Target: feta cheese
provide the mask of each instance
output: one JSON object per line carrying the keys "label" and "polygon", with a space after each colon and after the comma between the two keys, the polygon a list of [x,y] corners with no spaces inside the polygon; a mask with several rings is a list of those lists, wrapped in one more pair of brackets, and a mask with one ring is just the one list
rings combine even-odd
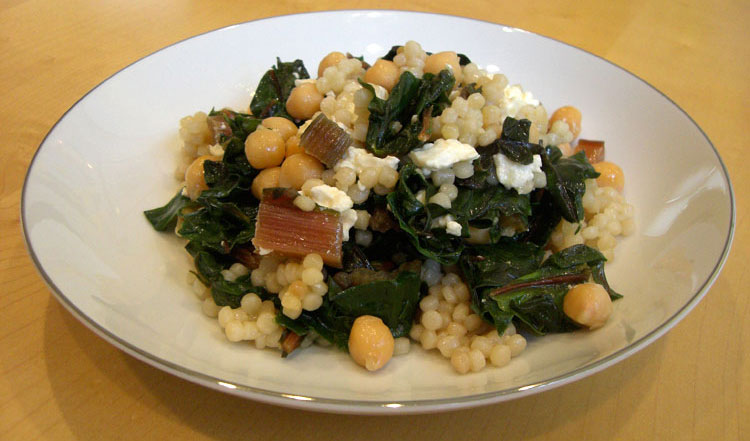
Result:
{"label": "feta cheese", "polygon": [[546,174],[541,170],[542,163],[540,155],[533,155],[533,163],[525,165],[514,162],[501,153],[493,155],[497,178],[501,184],[510,189],[516,189],[519,194],[525,194],[529,193],[535,188],[542,188],[546,186]]}
{"label": "feta cheese", "polygon": [[461,225],[457,222],[453,221],[449,221],[446,226],[446,232],[449,234],[456,236],[461,236],[462,230],[462,229]]}
{"label": "feta cheese", "polygon": [[353,201],[345,192],[337,188],[326,185],[319,185],[309,189],[309,196],[314,202],[320,206],[334,210],[341,213],[353,207]]}
{"label": "feta cheese", "polygon": [[463,143],[454,139],[439,139],[434,143],[428,143],[421,147],[410,152],[409,156],[416,166],[421,167],[425,176],[429,176],[432,171],[440,170],[450,168],[455,164],[464,161],[473,160],[479,157],[478,153],[471,145]]}
{"label": "feta cheese", "polygon": [[370,153],[366,149],[350,146],[343,157],[334,165],[334,170],[339,170],[340,168],[347,167],[353,169],[358,175],[367,169],[378,169],[385,166],[398,170],[399,159],[393,156],[387,156],[384,158],[379,158]]}
{"label": "feta cheese", "polygon": [[356,211],[352,209],[349,209],[342,212],[339,219],[341,224],[342,224],[343,238],[344,241],[348,241],[350,236],[349,237],[349,232],[352,227],[357,221],[357,216]]}
{"label": "feta cheese", "polygon": [[257,252],[258,250],[259,255],[264,256],[262,255],[267,255],[273,252],[273,250],[272,249],[268,249],[261,247],[257,247]]}
{"label": "feta cheese", "polygon": [[431,228],[445,228],[447,233],[456,236],[461,236],[462,230],[461,224],[455,221],[454,216],[447,214],[433,219],[431,224]]}
{"label": "feta cheese", "polygon": [[537,106],[541,103],[534,98],[531,92],[525,91],[518,85],[509,86],[511,85],[505,87],[504,92],[504,98],[501,105],[507,116],[514,117],[517,115],[521,108],[527,105]]}

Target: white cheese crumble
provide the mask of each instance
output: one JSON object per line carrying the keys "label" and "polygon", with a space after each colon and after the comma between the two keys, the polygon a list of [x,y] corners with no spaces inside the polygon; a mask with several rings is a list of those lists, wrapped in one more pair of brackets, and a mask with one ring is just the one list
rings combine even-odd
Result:
{"label": "white cheese crumble", "polygon": [[516,85],[510,86],[511,85],[505,87],[504,92],[504,99],[502,103],[503,108],[507,116],[514,117],[517,115],[521,108],[527,105],[537,106],[541,103],[534,98],[531,92],[524,91],[521,86]]}
{"label": "white cheese crumble", "polygon": [[352,199],[343,191],[337,188],[326,185],[319,185],[309,189],[309,197],[319,206],[340,212],[339,221],[342,225],[343,237],[344,242],[349,240],[349,231],[357,220],[357,215],[356,211],[352,209],[353,205]]}
{"label": "white cheese crumble", "polygon": [[444,215],[433,219],[431,224],[431,228],[445,228],[447,233],[456,236],[461,236],[462,230],[461,224],[455,221],[454,217],[449,214]]}
{"label": "white cheese crumble", "polygon": [[450,168],[455,164],[459,162],[476,159],[480,156],[475,149],[471,145],[463,143],[454,139],[439,139],[434,143],[427,143],[422,147],[412,150],[409,154],[409,156],[416,166],[420,167],[424,175],[428,176],[434,171]]}
{"label": "white cheese crumble", "polygon": [[349,232],[352,227],[357,221],[357,216],[356,211],[352,209],[349,209],[342,212],[340,216],[340,223],[342,224],[343,238],[344,241],[348,241],[350,237]]}
{"label": "white cheese crumble", "polygon": [[535,188],[542,188],[546,186],[546,174],[541,170],[542,163],[540,155],[533,155],[533,161],[531,164],[523,165],[510,160],[501,153],[493,155],[497,177],[501,184],[510,189],[516,189],[519,194],[525,194],[529,193]]}
{"label": "white cheese crumble", "polygon": [[338,170],[344,167],[352,168],[358,175],[367,169],[378,169],[385,166],[398,170],[399,159],[393,156],[387,156],[383,158],[379,158],[370,153],[366,149],[350,146],[343,157],[334,165],[334,170]]}
{"label": "white cheese crumble", "polygon": [[353,207],[353,201],[345,192],[337,188],[326,185],[319,185],[309,189],[309,196],[317,205],[337,211],[341,213]]}
{"label": "white cheese crumble", "polygon": [[257,247],[257,252],[258,250],[259,255],[266,255],[272,253],[273,251],[272,249],[268,249],[261,247]]}

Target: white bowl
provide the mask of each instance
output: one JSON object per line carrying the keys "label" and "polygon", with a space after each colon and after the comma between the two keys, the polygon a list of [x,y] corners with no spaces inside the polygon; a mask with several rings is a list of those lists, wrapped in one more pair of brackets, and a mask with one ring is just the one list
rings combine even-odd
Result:
{"label": "white bowl", "polygon": [[[631,355],[665,333],[695,306],[716,278],[728,254],[734,230],[734,200],[727,170],[705,134],[676,104],[642,80],[611,63],[576,48],[522,30],[475,20],[440,15],[385,11],[341,11],[279,17],[240,24],[194,37],[163,49],[118,72],[87,94],[60,119],[41,145],[29,168],[22,199],[22,217],[28,248],[43,277],[61,303],[94,332],[135,357],[178,376],[223,391],[274,404],[345,413],[394,413],[442,410],[496,402],[551,388],[589,375]],[[607,266],[610,283],[626,297],[616,302],[614,315],[602,330],[531,338],[526,352],[506,366],[460,376],[435,352],[426,353],[414,345],[410,354],[393,359],[385,369],[373,374],[354,365],[345,353],[314,347],[282,360],[275,351],[262,351],[226,341],[215,320],[205,317],[184,278],[191,265],[176,236],[154,232],[141,212],[165,203],[177,189],[173,174],[179,146],[177,128],[180,117],[214,107],[246,107],[258,79],[277,60],[304,59],[309,71],[315,73],[319,59],[332,50],[361,54],[371,62],[394,45],[416,38],[427,51],[457,50],[488,70],[503,73],[535,94],[549,110],[571,103],[583,111],[583,137],[606,140],[608,159],[621,165],[626,177],[626,197],[636,208],[637,233],[618,244],[615,261]]]}

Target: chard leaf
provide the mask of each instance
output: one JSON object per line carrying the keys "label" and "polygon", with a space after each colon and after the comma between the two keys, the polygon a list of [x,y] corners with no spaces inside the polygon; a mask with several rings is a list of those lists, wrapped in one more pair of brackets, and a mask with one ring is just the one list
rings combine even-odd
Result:
{"label": "chard leaf", "polygon": [[384,280],[351,287],[330,296],[331,303],[344,315],[355,318],[364,315],[371,315],[381,318],[391,331],[395,339],[407,335],[411,328],[412,322],[420,297],[420,290],[421,282],[419,276],[412,272],[406,271],[401,273],[393,280]]}
{"label": "chard leaf", "polygon": [[564,314],[562,306],[564,297],[570,287],[563,285],[551,285],[549,286],[533,286],[517,290],[493,297],[493,299],[502,315],[503,321],[499,324],[505,329],[510,322],[507,317],[516,318],[537,335],[544,335],[551,332],[567,332],[580,328]]}
{"label": "chard leaf", "polygon": [[467,248],[460,261],[460,267],[469,284],[472,288],[487,287],[498,287],[503,286],[517,279],[538,269],[544,255],[544,250],[530,243],[517,242],[505,239],[494,245],[480,245]]}
{"label": "chard leaf", "polygon": [[421,294],[421,282],[417,274],[406,271],[399,274],[394,280],[378,281],[356,286],[341,290],[331,278],[329,278],[329,293],[325,296],[322,306],[314,311],[304,311],[295,321],[283,316],[277,316],[277,322],[300,335],[304,335],[312,330],[341,349],[348,350],[348,338],[353,323],[356,318],[363,315],[371,315],[381,318],[391,331],[392,335],[397,338],[408,334]]}
{"label": "chard leaf", "polygon": [[459,222],[466,226],[470,224],[479,228],[487,228],[496,225],[496,220],[502,216],[517,216],[523,223],[531,213],[531,207],[529,195],[520,195],[514,190],[507,189],[500,184],[481,191],[475,191],[469,188],[460,187],[457,198],[452,203],[450,211]]}
{"label": "chard leaf", "polygon": [[425,128],[425,122],[432,116],[439,115],[450,102],[448,96],[455,82],[453,75],[446,69],[435,75],[427,73],[420,80],[407,71],[402,74],[387,100],[382,100],[375,95],[373,86],[364,82],[360,83],[372,93],[373,97],[368,106],[370,113],[368,130],[365,142],[367,149],[377,156],[402,155],[422,145],[429,137],[429,125]]}
{"label": "chard leaf", "polygon": [[553,202],[563,218],[572,223],[580,222],[583,218],[584,214],[582,199],[585,189],[585,180],[600,176],[589,163],[586,158],[584,152],[579,152],[569,157],[561,157],[560,151],[555,147],[548,147],[541,150],[542,168],[546,175],[547,183],[547,188],[551,195]]}
{"label": "chard leaf", "polygon": [[192,245],[202,249],[209,249],[221,254],[229,254],[232,248],[236,245],[248,243],[254,236],[257,207],[251,207],[243,209],[230,202],[221,202],[214,199],[210,204],[184,216],[184,221],[179,231],[181,236],[196,244]]}
{"label": "chard leaf", "polygon": [[394,191],[387,195],[388,204],[401,229],[406,235],[411,243],[422,256],[435,260],[442,264],[449,265],[457,262],[465,245],[462,238],[450,235],[440,228],[432,229],[432,220],[448,212],[443,207],[433,204],[424,205],[416,199],[416,193],[421,189],[426,189],[426,199],[430,198],[437,190],[433,184],[429,183],[413,164],[407,164],[401,169],[398,183]]}
{"label": "chard leaf", "polygon": [[261,79],[258,85],[250,106],[253,115],[261,119],[273,116],[278,116],[294,120],[287,112],[285,106],[288,98],[292,90],[295,86],[295,80],[300,79],[308,79],[309,75],[301,60],[296,60],[292,62],[283,62],[277,58],[277,64],[267,71]]}
{"label": "chard leaf", "polygon": [[274,300],[279,298],[277,296],[270,294],[261,287],[257,287],[252,285],[249,274],[238,278],[233,281],[226,281],[220,272],[228,267],[234,262],[225,256],[216,257],[215,255],[207,251],[203,250],[197,252],[189,247],[189,251],[193,254],[196,271],[196,275],[204,285],[210,286],[213,299],[218,306],[229,306],[233,308],[239,308],[242,297],[246,294],[252,292],[257,294],[264,300]]}
{"label": "chard leaf", "polygon": [[177,218],[181,213],[182,209],[192,204],[188,197],[182,195],[182,189],[180,189],[174,197],[164,206],[145,211],[144,214],[155,230],[160,231],[164,231],[175,226]]}

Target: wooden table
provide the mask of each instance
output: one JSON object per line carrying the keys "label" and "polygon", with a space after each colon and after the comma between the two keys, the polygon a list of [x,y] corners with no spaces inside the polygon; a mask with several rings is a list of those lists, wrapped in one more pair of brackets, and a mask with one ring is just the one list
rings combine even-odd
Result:
{"label": "wooden table", "polygon": [[[747,296],[749,244],[747,205],[750,200],[747,133],[750,67],[749,31],[750,5],[745,1],[709,2],[703,1],[527,1],[454,0],[349,1],[199,2],[183,0],[161,1],[94,1],[10,0],[0,3],[0,143],[3,158],[0,167],[0,439],[240,439],[504,439],[583,440],[600,439],[748,440],[750,431],[750,304]],[[370,6],[427,11],[475,17],[522,28],[571,43],[619,64],[663,91],[691,115],[711,139],[729,168],[737,198],[737,229],[732,253],[719,279],[698,307],[666,336],[629,359],[576,383],[515,401],[445,414],[389,418],[326,415],[278,408],[225,395],[176,378],[133,359],[90,332],[58,304],[37,273],[24,247],[19,216],[19,201],[27,166],[47,131],[76,100],[114,72],[164,46],[205,31],[257,18],[303,11]]]}

